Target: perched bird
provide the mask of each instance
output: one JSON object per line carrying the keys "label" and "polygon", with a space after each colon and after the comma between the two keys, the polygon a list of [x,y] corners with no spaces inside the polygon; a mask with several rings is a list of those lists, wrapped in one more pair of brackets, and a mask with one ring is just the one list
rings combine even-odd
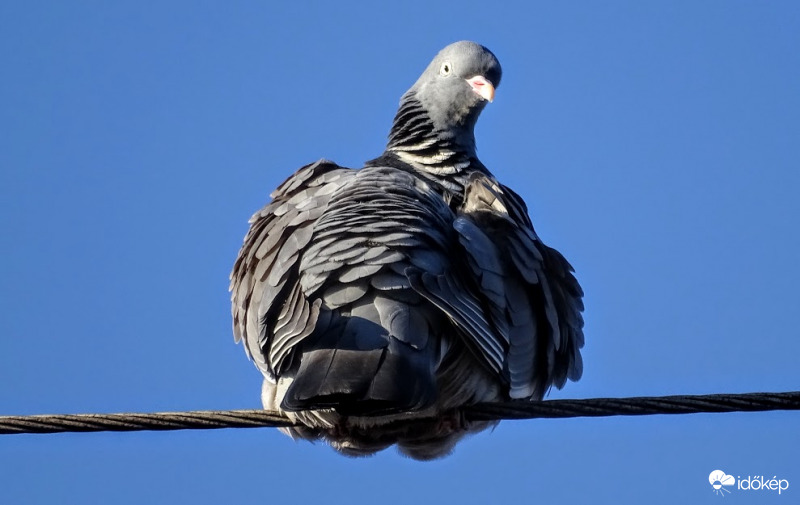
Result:
{"label": "perched bird", "polygon": [[345,455],[368,455],[396,443],[401,453],[425,461],[448,454],[465,434],[480,431],[495,423],[466,421],[461,409],[480,402],[539,401],[552,385],[559,388],[582,374],[583,318],[582,291],[563,255],[543,244],[533,229],[523,199],[499,182],[477,157],[474,130],[480,112],[494,97],[502,72],[496,56],[479,44],[462,40],[443,48],[402,98],[383,154],[356,171],[323,159],[300,169],[271,194],[272,201],[254,215],[231,275],[233,333],[263,374],[262,401],[265,409],[282,411],[299,426],[283,430],[293,438],[323,439]]}

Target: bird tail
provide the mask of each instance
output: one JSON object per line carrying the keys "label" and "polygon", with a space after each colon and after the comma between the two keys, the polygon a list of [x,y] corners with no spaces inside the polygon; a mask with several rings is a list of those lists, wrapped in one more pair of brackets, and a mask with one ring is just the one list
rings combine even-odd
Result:
{"label": "bird tail", "polygon": [[372,348],[352,345],[352,335],[348,338],[340,334],[331,339],[331,335],[319,340],[301,354],[299,367],[282,401],[281,408],[290,411],[333,408],[342,415],[368,416],[423,409],[433,404],[437,397],[435,376],[432,367],[433,360],[429,350],[414,348],[388,335],[377,337],[371,335]]}

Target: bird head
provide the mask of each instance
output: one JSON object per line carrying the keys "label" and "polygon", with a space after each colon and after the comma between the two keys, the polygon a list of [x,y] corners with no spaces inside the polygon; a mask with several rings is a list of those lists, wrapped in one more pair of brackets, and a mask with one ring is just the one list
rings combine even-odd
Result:
{"label": "bird head", "polygon": [[471,133],[479,115],[485,105],[493,100],[502,75],[500,63],[491,51],[479,44],[468,41],[460,41],[449,45],[439,52],[409,91],[420,101],[438,130],[447,131],[465,128]]}

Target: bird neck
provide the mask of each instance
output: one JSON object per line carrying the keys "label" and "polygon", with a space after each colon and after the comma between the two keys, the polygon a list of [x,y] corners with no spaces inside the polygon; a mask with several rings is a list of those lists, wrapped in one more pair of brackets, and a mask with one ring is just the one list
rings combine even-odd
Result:
{"label": "bird neck", "polygon": [[485,168],[477,158],[474,135],[474,121],[452,128],[438,128],[423,106],[410,91],[402,99],[391,129],[387,146],[384,156],[393,157],[408,165],[427,178],[434,180],[451,192],[461,193],[471,172],[478,171],[486,172]]}

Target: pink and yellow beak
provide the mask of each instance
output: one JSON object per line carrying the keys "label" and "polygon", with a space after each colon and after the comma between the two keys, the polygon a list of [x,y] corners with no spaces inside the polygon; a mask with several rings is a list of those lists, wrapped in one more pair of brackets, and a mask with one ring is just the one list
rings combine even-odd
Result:
{"label": "pink and yellow beak", "polygon": [[474,92],[489,102],[493,102],[495,91],[495,89],[491,82],[482,76],[478,75],[466,80]]}

